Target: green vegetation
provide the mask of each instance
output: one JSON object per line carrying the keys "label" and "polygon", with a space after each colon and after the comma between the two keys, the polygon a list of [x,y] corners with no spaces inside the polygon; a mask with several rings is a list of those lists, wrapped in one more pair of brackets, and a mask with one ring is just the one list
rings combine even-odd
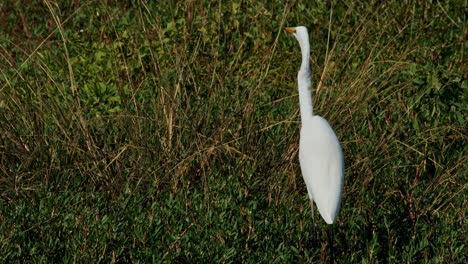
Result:
{"label": "green vegetation", "polygon": [[353,1],[301,1],[292,3],[280,1],[123,1],[118,4],[105,1],[48,1],[6,0],[0,7],[0,263],[29,262],[177,262],[268,263],[323,262],[327,259],[326,224],[319,219],[319,245],[311,244],[312,223],[309,204],[297,159],[299,120],[296,74],[301,58],[297,41],[281,31],[286,26],[307,25],[311,39],[315,112],[329,120],[341,141],[345,155],[346,175],[342,208],[335,229],[337,263],[466,263],[466,246],[467,126],[466,1],[372,1],[366,5]]}

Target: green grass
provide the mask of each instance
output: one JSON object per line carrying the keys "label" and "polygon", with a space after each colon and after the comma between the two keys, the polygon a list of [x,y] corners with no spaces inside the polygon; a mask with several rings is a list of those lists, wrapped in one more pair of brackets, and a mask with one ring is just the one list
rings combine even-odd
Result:
{"label": "green grass", "polygon": [[129,1],[125,4],[106,4],[93,1],[32,2],[8,0],[0,5],[0,148],[0,262],[189,262],[256,263],[323,262],[327,260],[326,225],[319,219],[319,245],[311,245],[312,220],[307,196],[297,160],[299,121],[296,75],[300,62],[299,47],[295,39],[281,32],[285,26],[306,25],[310,30],[315,112],[329,120],[342,144],[345,155],[346,172],[342,208],[334,229],[337,263],[466,263],[466,243],[467,132],[466,120],[468,91],[466,63],[466,1],[433,2],[415,1],[376,1],[360,5],[353,1],[327,2],[242,1],[230,3],[199,1]]}

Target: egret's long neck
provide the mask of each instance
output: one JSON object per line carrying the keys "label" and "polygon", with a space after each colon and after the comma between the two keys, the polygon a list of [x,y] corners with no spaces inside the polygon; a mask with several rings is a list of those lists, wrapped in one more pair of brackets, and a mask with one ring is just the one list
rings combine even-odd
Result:
{"label": "egret's long neck", "polygon": [[311,94],[311,80],[310,57],[310,46],[308,40],[301,40],[300,44],[302,56],[302,61],[300,69],[298,73],[298,79],[299,101],[300,105],[301,119],[302,123],[307,120],[311,119],[313,115],[313,106]]}

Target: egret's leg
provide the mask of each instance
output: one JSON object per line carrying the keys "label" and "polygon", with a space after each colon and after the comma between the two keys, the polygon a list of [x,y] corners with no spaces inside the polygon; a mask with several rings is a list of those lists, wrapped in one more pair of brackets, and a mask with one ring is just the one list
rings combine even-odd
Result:
{"label": "egret's leg", "polygon": [[333,244],[334,240],[333,235],[333,225],[331,224],[329,225],[328,226],[328,240],[330,255],[329,259],[329,263],[334,263],[334,248]]}
{"label": "egret's leg", "polygon": [[316,227],[314,211],[313,201],[314,200],[310,199],[310,203],[312,216],[313,228],[313,232],[312,237],[313,243],[316,243],[317,241],[317,236]]}

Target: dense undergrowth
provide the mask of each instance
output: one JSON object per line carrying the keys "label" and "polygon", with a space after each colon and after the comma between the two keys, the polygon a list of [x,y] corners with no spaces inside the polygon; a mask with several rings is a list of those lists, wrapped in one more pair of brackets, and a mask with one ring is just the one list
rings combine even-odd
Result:
{"label": "dense undergrowth", "polygon": [[203,262],[317,262],[326,260],[325,224],[319,220],[323,244],[311,244],[311,214],[297,159],[299,116],[295,75],[300,62],[299,48],[295,40],[281,32],[285,26],[306,25],[310,30],[315,112],[329,120],[341,141],[345,155],[346,177],[341,211],[336,226],[336,254],[338,263],[466,263],[465,200],[467,178],[466,123],[468,85],[465,65],[466,21],[466,1],[405,1],[372,1],[366,4],[329,1],[320,2],[244,1],[228,3],[205,1],[129,1],[117,4],[95,1],[43,2],[8,0],[0,5],[0,155],[0,259],[4,262]]}

